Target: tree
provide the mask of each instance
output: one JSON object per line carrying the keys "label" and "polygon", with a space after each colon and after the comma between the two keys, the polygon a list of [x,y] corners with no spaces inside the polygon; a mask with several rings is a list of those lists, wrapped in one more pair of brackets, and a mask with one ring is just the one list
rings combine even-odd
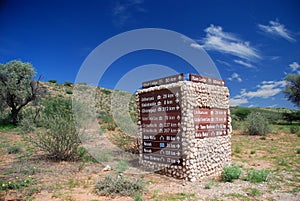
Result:
{"label": "tree", "polygon": [[237,110],[232,113],[237,116],[239,119],[239,120],[243,120],[242,121],[246,119],[246,118],[251,112],[251,110],[247,108],[238,108]]}
{"label": "tree", "polygon": [[49,98],[42,102],[43,109],[37,119],[37,122],[42,126],[32,135],[26,137],[27,141],[33,143],[33,145],[37,147],[46,152],[51,159],[58,160],[69,160],[78,159],[79,155],[80,138],[76,123],[73,114],[72,100],[63,98]]}
{"label": "tree", "polygon": [[287,84],[285,90],[284,88],[284,93],[288,100],[295,104],[298,107],[300,107],[300,74],[298,75],[293,74],[289,74],[283,79],[285,80]]}
{"label": "tree", "polygon": [[258,112],[251,112],[247,117],[245,121],[245,132],[250,135],[262,135],[267,133],[271,131],[271,129],[270,125],[268,121],[264,116],[264,115]]}
{"label": "tree", "polygon": [[30,102],[36,99],[38,91],[38,83],[40,82],[34,80],[35,73],[34,69],[30,63],[22,63],[24,62],[14,60],[6,63],[7,64],[0,64],[0,98],[1,104],[4,104],[11,108],[11,117],[13,125],[17,125],[19,121],[19,113],[23,107],[27,105]]}
{"label": "tree", "polygon": [[289,112],[283,113],[283,119],[287,121],[288,121],[291,125],[293,121],[300,121],[300,112],[298,111],[294,112]]}

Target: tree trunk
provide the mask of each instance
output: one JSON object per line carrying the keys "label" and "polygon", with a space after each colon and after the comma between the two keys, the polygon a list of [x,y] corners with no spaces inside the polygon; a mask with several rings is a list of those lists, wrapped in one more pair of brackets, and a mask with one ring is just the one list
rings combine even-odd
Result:
{"label": "tree trunk", "polygon": [[18,119],[19,121],[18,116],[18,114],[20,110],[16,108],[13,107],[11,111],[12,119],[13,122],[11,122],[15,125],[16,125],[19,123]]}

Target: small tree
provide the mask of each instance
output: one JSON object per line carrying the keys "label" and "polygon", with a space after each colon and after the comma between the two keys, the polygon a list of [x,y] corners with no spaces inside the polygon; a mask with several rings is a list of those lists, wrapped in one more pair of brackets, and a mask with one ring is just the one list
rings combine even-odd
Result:
{"label": "small tree", "polygon": [[56,98],[52,98],[44,101],[43,104],[43,109],[38,117],[37,122],[43,128],[40,128],[36,131],[34,136],[26,136],[27,140],[37,147],[46,152],[49,157],[54,160],[71,160],[78,159],[78,151],[80,144],[80,139],[79,134],[76,128],[76,123],[73,116],[72,105],[72,99]]}
{"label": "small tree", "polygon": [[288,99],[290,101],[296,105],[298,107],[300,107],[300,74],[298,75],[293,74],[289,74],[283,79],[285,80],[287,84],[285,89],[284,92],[285,95]]}
{"label": "small tree", "polygon": [[300,111],[295,111],[297,112],[289,112],[283,113],[283,119],[290,123],[291,125],[293,121],[300,121]]}
{"label": "small tree", "polygon": [[265,134],[271,130],[268,120],[260,113],[258,112],[251,112],[247,117],[245,121],[246,121],[245,130],[246,133],[252,135],[261,135]]}
{"label": "small tree", "polygon": [[9,62],[5,64],[0,64],[0,98],[1,104],[5,103],[4,104],[11,108],[11,116],[13,124],[17,125],[19,121],[19,114],[20,110],[30,102],[36,99],[38,90],[38,81],[34,81],[35,71],[30,63],[24,63],[20,61],[14,61]]}

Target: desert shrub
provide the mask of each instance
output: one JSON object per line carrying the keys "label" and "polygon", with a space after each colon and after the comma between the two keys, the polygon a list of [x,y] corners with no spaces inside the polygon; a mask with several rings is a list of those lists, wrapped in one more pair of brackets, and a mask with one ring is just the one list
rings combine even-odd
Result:
{"label": "desert shrub", "polygon": [[71,82],[67,82],[67,80],[64,84],[64,86],[72,87],[73,83]]}
{"label": "desert shrub", "polygon": [[11,123],[11,116],[9,110],[5,110],[1,111],[0,109],[0,124],[2,125],[6,125]]}
{"label": "desert shrub", "polygon": [[66,94],[73,94],[73,91],[71,90],[66,90]]}
{"label": "desert shrub", "polygon": [[246,118],[251,112],[251,110],[247,108],[238,108],[237,110],[233,112],[233,115],[237,116],[239,120],[243,120],[242,121],[246,119]]}
{"label": "desert shrub", "polygon": [[267,181],[268,177],[268,176],[270,172],[269,170],[259,170],[252,168],[247,172],[247,176],[246,180],[254,183],[258,183]]}
{"label": "desert shrub", "polygon": [[28,118],[23,118],[20,124],[22,133],[28,133],[32,132],[36,129],[36,125],[33,120],[34,119]]}
{"label": "desert shrub", "polygon": [[290,132],[293,134],[295,134],[299,131],[299,127],[297,126],[291,126],[290,128]]}
{"label": "desert shrub", "polygon": [[104,121],[102,122],[108,123],[113,122],[113,118],[112,115],[108,114],[107,112],[101,111],[98,116],[98,118],[100,118]]}
{"label": "desert shrub", "polygon": [[72,160],[77,159],[79,154],[78,150],[80,143],[78,132],[76,131],[76,127],[72,112],[72,103],[70,99],[56,98],[46,100],[43,104],[44,108],[39,117],[39,122],[43,127],[37,130],[33,136],[24,137],[35,146],[46,152],[51,159],[58,160]]}
{"label": "desert shrub", "polygon": [[222,180],[226,182],[231,182],[235,179],[239,179],[240,176],[242,172],[240,168],[236,165],[233,165],[229,166],[225,166],[221,175]]}
{"label": "desert shrub", "polygon": [[22,113],[22,118],[20,123],[20,127],[21,127],[23,133],[28,133],[34,131],[37,127],[41,127],[42,126],[42,122],[39,122],[39,118],[38,118],[42,109],[42,108],[41,104],[37,103],[36,104],[29,108],[25,108],[27,109]]}
{"label": "desert shrub", "polygon": [[266,133],[271,131],[270,125],[266,118],[260,113],[256,112],[253,112],[247,116],[245,124],[245,131],[247,134],[254,135],[261,135],[266,134]]}
{"label": "desert shrub", "polygon": [[[35,184],[35,181],[31,178],[30,177],[26,178],[22,178],[16,177],[15,179],[7,181],[0,178],[0,193],[1,191],[16,190],[20,190],[24,188],[25,187],[32,186],[30,185]],[[15,199],[18,200],[20,199]]]}
{"label": "desert shrub", "polygon": [[298,111],[294,112],[287,112],[283,113],[283,119],[290,123],[291,125],[292,123],[292,122],[296,121],[300,121],[300,112]]}
{"label": "desert shrub", "polygon": [[106,89],[101,89],[101,92],[107,95],[110,95],[112,92],[110,90]]}
{"label": "desert shrub", "polygon": [[125,151],[130,153],[137,154],[139,153],[139,144],[137,139],[123,132],[117,132],[119,133],[112,134],[109,139],[117,146]]}
{"label": "desert shrub", "polygon": [[49,83],[55,83],[53,84],[57,83],[57,80],[48,80]]}
{"label": "desert shrub", "polygon": [[137,194],[136,196],[135,194],[134,201],[144,201],[142,197],[140,196],[142,195]]}
{"label": "desert shrub", "polygon": [[116,129],[116,125],[114,121],[110,122],[109,122],[107,126],[107,130],[112,131],[114,131]]}
{"label": "desert shrub", "polygon": [[145,190],[145,184],[143,180],[141,179],[130,179],[119,175],[115,175],[109,174],[103,179],[99,181],[96,185],[96,192],[101,195],[107,196],[112,195],[119,195],[132,196],[141,193]]}
{"label": "desert shrub", "polygon": [[98,114],[98,118],[102,119],[103,122],[107,124],[106,128],[108,129],[106,130],[113,131],[117,128],[115,127],[117,127],[114,120],[112,115],[108,114],[107,112],[102,111]]}

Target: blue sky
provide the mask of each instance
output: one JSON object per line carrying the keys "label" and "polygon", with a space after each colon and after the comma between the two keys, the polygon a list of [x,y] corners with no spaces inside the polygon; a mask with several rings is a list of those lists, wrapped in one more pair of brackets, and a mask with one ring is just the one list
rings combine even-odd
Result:
{"label": "blue sky", "polygon": [[[288,0],[242,1],[231,1],[163,0],[100,0],[70,1],[46,0],[42,1],[34,0],[5,0],[0,2],[0,63],[5,63],[10,60],[17,59],[27,62],[31,62],[39,75],[43,75],[45,81],[54,79],[61,83],[67,81],[74,82],[80,67],[92,50],[105,41],[118,34],[135,29],[148,28],[161,28],[178,32],[196,41],[190,48],[204,48],[215,64],[230,90],[231,98],[230,104],[251,107],[276,107],[294,108],[292,104],[285,99],[282,93],[285,84],[282,80],[289,73],[300,74],[300,2]],[[151,63],[172,67],[178,72],[187,73],[192,72],[191,67],[183,60],[165,52],[145,50],[128,54],[114,62],[106,72],[100,81],[100,87],[115,88],[121,77],[133,68]],[[166,75],[164,73],[160,73],[161,78]],[[151,74],[151,68],[147,74]]]}

